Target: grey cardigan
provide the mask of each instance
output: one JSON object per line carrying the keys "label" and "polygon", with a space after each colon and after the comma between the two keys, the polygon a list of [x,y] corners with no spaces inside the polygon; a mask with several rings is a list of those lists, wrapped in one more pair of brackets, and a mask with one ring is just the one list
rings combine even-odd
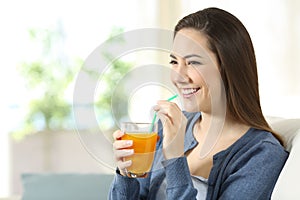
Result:
{"label": "grey cardigan", "polygon": [[[227,149],[214,155],[213,160],[213,165],[208,180],[207,200],[215,200],[219,199],[232,200],[265,200],[270,199],[275,184],[288,156],[288,152],[283,148],[275,137],[271,133],[264,131],[250,128],[243,136]],[[197,191],[194,187],[192,182],[186,157],[182,157],[168,160],[164,160],[162,153],[162,140],[157,143],[157,149],[154,162],[151,173],[147,178],[139,179],[134,179],[121,176],[117,171],[116,175],[110,189],[109,199],[118,200],[125,199],[123,200],[147,199],[151,200],[156,199],[157,192],[163,180],[166,178],[167,184],[166,193],[168,199],[185,199],[189,200],[196,199]],[[198,143],[195,139],[192,132],[194,124],[201,115],[200,113],[184,113],[188,119],[188,122],[185,138],[185,152],[195,147]],[[159,134],[162,139],[162,127],[160,128]]]}

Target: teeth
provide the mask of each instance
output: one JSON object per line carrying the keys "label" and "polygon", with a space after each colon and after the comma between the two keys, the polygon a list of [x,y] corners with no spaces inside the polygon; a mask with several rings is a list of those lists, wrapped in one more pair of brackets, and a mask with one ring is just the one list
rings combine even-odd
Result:
{"label": "teeth", "polygon": [[182,89],[182,93],[185,95],[187,95],[195,93],[195,92],[198,90],[193,88],[189,88],[187,89]]}

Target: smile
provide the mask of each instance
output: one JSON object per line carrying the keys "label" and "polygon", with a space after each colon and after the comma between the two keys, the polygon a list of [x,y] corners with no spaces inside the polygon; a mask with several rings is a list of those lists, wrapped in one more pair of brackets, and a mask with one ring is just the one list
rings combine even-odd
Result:
{"label": "smile", "polygon": [[185,97],[188,97],[194,94],[199,90],[201,89],[199,88],[183,88],[185,89],[181,89],[182,93]]}

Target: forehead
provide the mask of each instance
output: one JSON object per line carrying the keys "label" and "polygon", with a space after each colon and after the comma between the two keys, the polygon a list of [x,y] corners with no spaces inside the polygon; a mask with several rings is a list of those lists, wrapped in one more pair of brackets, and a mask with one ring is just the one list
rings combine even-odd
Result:
{"label": "forehead", "polygon": [[207,39],[204,34],[200,32],[193,29],[183,29],[178,32],[177,33],[174,39],[173,44],[172,50],[172,54],[182,57],[183,57],[189,54],[197,54],[202,56],[203,57],[207,57],[210,52],[210,51],[207,46]]}

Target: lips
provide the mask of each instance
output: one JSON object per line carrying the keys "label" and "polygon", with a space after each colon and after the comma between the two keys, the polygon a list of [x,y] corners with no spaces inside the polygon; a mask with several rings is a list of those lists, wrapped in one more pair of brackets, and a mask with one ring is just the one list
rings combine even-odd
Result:
{"label": "lips", "polygon": [[184,97],[189,97],[194,94],[199,90],[201,89],[199,88],[182,88],[181,91]]}

